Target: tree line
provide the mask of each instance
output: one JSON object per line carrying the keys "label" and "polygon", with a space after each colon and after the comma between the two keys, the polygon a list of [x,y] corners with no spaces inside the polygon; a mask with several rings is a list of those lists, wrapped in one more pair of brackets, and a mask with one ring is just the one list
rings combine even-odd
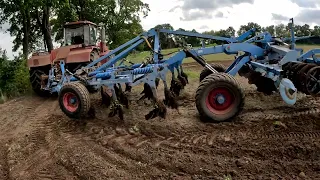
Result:
{"label": "tree line", "polygon": [[103,23],[105,24],[107,37],[112,42],[111,47],[112,48],[123,42],[129,40],[132,36],[137,35],[143,31],[140,21],[139,15],[147,16],[147,15],[150,10],[148,4],[144,3],[140,0],[25,0],[21,1],[13,0],[0,0],[0,24],[2,25],[8,22],[10,27],[6,29],[10,34],[10,35],[15,37],[13,51],[16,51],[22,47],[22,51],[25,58],[35,49],[39,48],[44,42],[46,50],[50,52],[53,48],[53,41],[61,42],[63,37],[63,25],[67,22],[82,20],[88,20],[98,24]]}
{"label": "tree line", "polygon": [[[50,52],[53,48],[53,41],[62,43],[63,37],[63,25],[67,22],[82,20],[88,20],[97,24],[104,23],[106,30],[106,36],[108,39],[108,45],[111,50],[133,38],[144,31],[141,25],[140,14],[144,17],[148,16],[150,9],[148,4],[138,0],[25,0],[21,1],[13,0],[0,0],[0,25],[9,24],[8,32],[15,37],[13,51],[16,51],[21,48],[25,58],[36,49],[43,47]],[[231,26],[226,29],[222,29],[217,31],[211,30],[202,33],[218,36],[229,37],[242,34],[244,32],[254,27],[257,28],[257,32],[268,31],[273,35],[282,36],[289,37],[288,24],[282,24],[263,27],[258,24],[250,21],[249,23],[240,27],[237,31]],[[177,46],[186,43],[197,47],[200,43],[200,39],[193,37],[185,37],[171,36],[163,34],[160,37],[163,49]],[[320,26],[316,26],[312,28],[307,24],[301,26],[296,24],[295,28],[297,36],[320,35]],[[175,29],[169,24],[158,24],[155,28]],[[191,30],[186,30],[182,28],[178,28],[177,30],[197,32],[195,29]],[[140,46],[138,50],[144,50],[148,47]],[[211,41],[208,43],[223,43],[219,41]]]}

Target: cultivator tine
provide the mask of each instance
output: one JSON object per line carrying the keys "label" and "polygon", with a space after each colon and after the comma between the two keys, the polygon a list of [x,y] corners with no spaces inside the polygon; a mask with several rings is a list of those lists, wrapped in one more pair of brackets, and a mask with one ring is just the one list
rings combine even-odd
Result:
{"label": "cultivator tine", "polygon": [[154,105],[155,105],[154,109],[150,111],[146,116],[145,114],[145,119],[148,120],[153,119],[157,117],[166,118],[166,116],[167,110],[164,104],[162,103],[164,102],[159,101],[157,97],[156,99],[155,97],[154,102],[155,100]]}
{"label": "cultivator tine", "polygon": [[150,95],[152,95],[151,99],[153,100],[154,106],[155,106],[153,110],[151,110],[146,116],[145,114],[145,119],[148,120],[153,119],[157,117],[166,118],[167,109],[166,108],[163,102],[158,99],[156,89],[155,87],[153,88],[152,89],[150,85],[148,85],[150,88],[152,94]]}
{"label": "cultivator tine", "polygon": [[162,79],[164,84],[164,91],[165,99],[163,101],[164,104],[170,108],[174,109],[178,109],[178,104],[176,98],[176,97],[172,91],[170,91],[167,84],[166,79]]}
{"label": "cultivator tine", "polygon": [[175,77],[174,72],[172,72],[172,77],[170,89],[176,96],[179,96],[180,95],[180,91],[184,88],[183,84],[176,78]]}
{"label": "cultivator tine", "polygon": [[152,90],[149,84],[147,83],[144,84],[144,88],[143,91],[139,94],[143,94],[143,95],[139,100],[139,101],[143,99],[147,99],[146,98],[149,100],[152,99],[153,95]]}
{"label": "cultivator tine", "polygon": [[123,108],[121,104],[120,104],[116,101],[111,105],[110,110],[110,112],[108,116],[111,117],[115,117],[113,116],[118,115],[121,120],[125,119],[124,118]]}
{"label": "cultivator tine", "polygon": [[106,86],[102,86],[101,89],[102,104],[105,104],[108,108],[111,104],[112,98],[111,99],[112,95],[113,94],[108,94],[108,88]]}
{"label": "cultivator tine", "polygon": [[125,106],[128,110],[129,106],[129,101],[126,94],[124,93],[122,89],[121,84],[118,84],[118,88],[117,85],[114,85],[114,89],[116,93],[118,99],[121,104],[125,105]]}
{"label": "cultivator tine", "polygon": [[177,79],[178,77],[178,79],[181,83],[183,87],[184,88],[187,84],[187,82],[186,78],[181,75],[181,70],[180,72],[179,68],[177,68],[178,74]]}
{"label": "cultivator tine", "polygon": [[158,78],[155,79],[156,89],[159,85],[160,79]]}
{"label": "cultivator tine", "polygon": [[170,108],[174,109],[178,109],[178,104],[175,98],[175,95],[167,88],[165,88],[164,91],[165,99],[163,100],[164,104]]}
{"label": "cultivator tine", "polygon": [[183,70],[183,68],[181,64],[180,66],[181,72],[181,76],[185,78],[187,84],[189,84],[188,77],[188,76]]}
{"label": "cultivator tine", "polygon": [[123,115],[124,115],[123,111],[123,107],[119,102],[117,97],[117,93],[116,91],[117,87],[119,90],[120,88],[119,89],[115,84],[113,88],[111,88],[112,94],[112,103],[110,108],[110,112],[108,116],[111,117],[115,117],[113,116],[118,115],[121,120],[125,119],[124,118]]}
{"label": "cultivator tine", "polygon": [[126,86],[125,91],[126,92],[131,92],[132,86],[131,86],[127,83],[125,83],[125,88]]}

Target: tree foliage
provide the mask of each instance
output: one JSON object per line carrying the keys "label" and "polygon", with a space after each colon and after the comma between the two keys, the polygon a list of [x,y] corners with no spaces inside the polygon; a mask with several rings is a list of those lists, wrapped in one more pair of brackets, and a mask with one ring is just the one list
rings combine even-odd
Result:
{"label": "tree foliage", "polygon": [[0,50],[0,94],[1,98],[4,95],[8,97],[11,97],[16,96],[30,92],[31,89],[29,81],[29,74],[28,69],[26,65],[26,59],[21,56],[17,57],[13,60],[9,60],[7,56],[5,51]]}
{"label": "tree foliage", "polygon": [[139,14],[144,14],[142,15],[147,16],[150,9],[149,8],[148,4],[144,3],[140,0],[73,0],[68,1],[64,1],[57,7],[56,14],[56,18],[52,19],[51,22],[53,25],[53,32],[56,34],[55,39],[57,41],[61,41],[63,37],[63,25],[67,22],[79,20],[87,20],[93,22],[97,24],[104,24],[106,31],[106,37],[108,37],[108,43],[110,48],[114,48],[122,44],[144,31],[140,23],[140,19]]}

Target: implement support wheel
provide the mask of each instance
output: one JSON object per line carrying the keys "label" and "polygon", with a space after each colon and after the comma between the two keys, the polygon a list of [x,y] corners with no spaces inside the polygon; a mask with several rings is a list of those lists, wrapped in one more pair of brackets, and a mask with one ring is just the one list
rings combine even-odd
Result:
{"label": "implement support wheel", "polygon": [[62,87],[60,92],[59,95],[59,104],[61,109],[68,117],[78,119],[84,117],[89,114],[88,113],[91,105],[89,93],[87,89],[83,84],[76,82],[74,83],[70,83],[66,84]]}
{"label": "implement support wheel", "polygon": [[[227,68],[224,65],[216,63],[211,63],[213,64],[210,64],[214,69],[220,73],[225,72]],[[213,73],[212,71],[207,68],[205,68],[201,71],[199,81],[200,83],[204,78]]]}
{"label": "implement support wheel", "polygon": [[196,93],[196,106],[203,121],[219,122],[226,121],[236,116],[240,113],[243,108],[244,104],[244,94],[239,84],[234,77],[228,74],[224,73],[215,73],[208,76],[201,81]]}

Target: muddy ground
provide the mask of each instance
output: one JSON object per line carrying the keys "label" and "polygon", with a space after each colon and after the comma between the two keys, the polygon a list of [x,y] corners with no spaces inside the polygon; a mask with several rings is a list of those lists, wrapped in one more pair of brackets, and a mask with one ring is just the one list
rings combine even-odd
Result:
{"label": "muddy ground", "polygon": [[[246,102],[244,111],[232,121],[218,124],[200,122],[194,102],[195,91],[198,85],[198,78],[193,78],[184,91],[179,114],[177,111],[168,109],[167,119],[157,119],[146,121],[143,116],[152,109],[148,102],[137,102],[141,89],[137,88],[130,96],[131,102],[131,109],[125,111],[125,120],[121,121],[117,117],[107,118],[108,110],[101,105],[97,95],[91,96],[96,110],[96,118],[87,120],[81,123],[72,121],[62,113],[55,98],[45,99],[34,96],[22,97],[0,105],[0,179],[19,179],[23,180],[36,179],[205,179],[320,179],[320,123],[318,107],[320,100],[301,95],[296,105],[291,107],[283,103],[279,95],[265,96],[255,91],[253,86],[248,85],[245,79],[238,78],[243,84],[246,94]],[[199,66],[192,66],[188,65],[188,69],[199,70]],[[159,92],[163,94],[160,87]]]}

